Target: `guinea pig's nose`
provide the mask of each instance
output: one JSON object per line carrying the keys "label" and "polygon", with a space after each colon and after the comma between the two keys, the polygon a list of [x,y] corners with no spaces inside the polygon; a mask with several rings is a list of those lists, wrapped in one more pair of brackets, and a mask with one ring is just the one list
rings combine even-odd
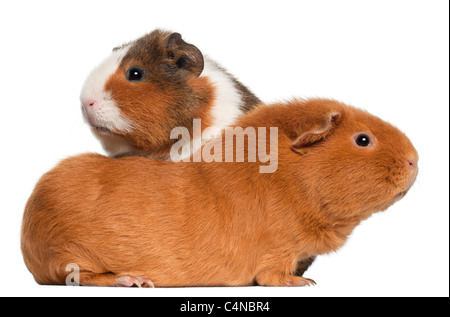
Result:
{"label": "guinea pig's nose", "polygon": [[82,99],[81,101],[84,108],[87,108],[92,107],[96,104],[98,103],[96,99],[90,98],[86,99]]}
{"label": "guinea pig's nose", "polygon": [[409,168],[414,169],[416,169],[418,164],[418,159],[414,157],[411,157],[407,159],[407,163],[409,167]]}

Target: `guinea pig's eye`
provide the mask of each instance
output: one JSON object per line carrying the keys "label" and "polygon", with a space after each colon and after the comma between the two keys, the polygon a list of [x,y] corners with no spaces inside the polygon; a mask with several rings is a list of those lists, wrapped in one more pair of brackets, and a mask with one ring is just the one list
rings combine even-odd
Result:
{"label": "guinea pig's eye", "polygon": [[133,82],[139,82],[144,80],[145,78],[145,70],[141,68],[136,66],[133,66],[129,68],[126,75],[127,76],[127,80]]}
{"label": "guinea pig's eye", "polygon": [[355,139],[355,143],[360,147],[366,147],[370,145],[371,144],[371,140],[369,136],[367,134],[361,133],[362,134],[358,134]]}

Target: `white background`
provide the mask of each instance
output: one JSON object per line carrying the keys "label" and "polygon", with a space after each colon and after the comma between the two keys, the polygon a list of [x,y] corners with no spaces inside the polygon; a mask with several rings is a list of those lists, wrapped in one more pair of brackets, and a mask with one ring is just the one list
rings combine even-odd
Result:
{"label": "white background", "polygon": [[[1,132],[0,197],[0,296],[314,296],[449,296],[449,15],[448,1],[431,0],[423,1],[241,1],[82,1],[1,1],[0,8],[1,55],[0,62],[0,126]],[[316,280],[318,286],[302,288],[273,288],[267,287],[144,289],[38,286],[23,263],[19,243],[21,219],[25,203],[39,177],[63,158],[79,153],[92,151],[104,153],[82,119],[79,100],[81,86],[88,72],[116,46],[140,36],[158,27],[180,32],[184,38],[218,61],[266,102],[293,97],[331,97],[365,109],[395,124],[409,136],[420,154],[420,172],[416,184],[404,199],[385,212],[371,217],[355,230],[346,244],[338,252],[320,257],[304,275]]]}

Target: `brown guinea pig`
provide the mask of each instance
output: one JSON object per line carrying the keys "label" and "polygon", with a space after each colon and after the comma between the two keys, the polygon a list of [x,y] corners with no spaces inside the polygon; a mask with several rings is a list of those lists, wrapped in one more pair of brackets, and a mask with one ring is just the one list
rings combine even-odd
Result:
{"label": "brown guinea pig", "polygon": [[[197,47],[184,41],[179,33],[156,30],[140,38],[115,49],[85,80],[80,97],[84,117],[91,127],[92,131],[101,142],[109,156],[143,155],[166,160],[170,159],[169,152],[172,146],[178,140],[169,138],[171,130],[176,127],[185,127],[192,132],[193,119],[202,119],[202,129],[210,128],[211,137],[219,135],[223,128],[233,123],[237,117],[256,106],[260,101],[254,94],[220,66],[202,53]],[[202,140],[194,140],[194,151],[201,146]]]}
{"label": "brown guinea pig", "polygon": [[[316,99],[259,107],[237,121],[236,126],[248,131],[257,126],[258,154],[269,141],[276,140],[277,168],[271,173],[260,173],[261,163],[246,159],[242,162],[168,162],[139,157],[115,159],[95,154],[86,154],[66,159],[40,179],[26,205],[23,221],[21,247],[26,264],[39,284],[65,284],[69,273],[74,274],[81,285],[118,286],[234,286],[243,285],[300,286],[314,284],[312,280],[294,275],[297,261],[337,250],[360,222],[376,212],[384,210],[403,197],[414,183],[418,172],[418,154],[408,138],[395,127],[366,112],[332,100]],[[226,143],[226,137],[217,139],[223,151],[222,158],[230,151],[237,156],[237,145]],[[257,146],[248,135],[248,144],[244,148],[249,158],[251,146]],[[73,267],[79,268],[72,273],[65,269]],[[270,139],[264,134],[270,129]]]}

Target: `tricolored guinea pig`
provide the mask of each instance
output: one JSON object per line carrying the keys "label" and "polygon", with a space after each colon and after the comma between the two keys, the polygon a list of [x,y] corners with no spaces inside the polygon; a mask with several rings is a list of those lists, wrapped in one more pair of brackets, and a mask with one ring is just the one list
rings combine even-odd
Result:
{"label": "tricolored guinea pig", "polygon": [[[64,284],[69,273],[65,268],[75,264],[79,267],[78,276],[81,285],[116,286],[236,286],[240,285],[299,286],[314,284],[310,279],[293,275],[298,261],[337,250],[357,225],[372,214],[384,210],[405,196],[415,181],[418,171],[418,154],[408,138],[395,127],[366,112],[332,100],[314,99],[259,107],[239,119],[235,126],[244,129],[255,127],[259,149],[265,144],[260,141],[260,133],[277,128],[277,169],[272,173],[260,173],[261,164],[246,159],[242,162],[171,162],[131,156],[119,160],[96,154],[86,154],[66,159],[40,179],[26,205],[23,221],[21,244],[25,263],[39,284]],[[229,144],[219,138],[224,158],[229,150],[237,155],[237,146]],[[244,148],[250,154],[250,141]]]}
{"label": "tricolored guinea pig", "polygon": [[[109,156],[141,155],[168,160],[171,147],[178,140],[170,138],[171,130],[176,127],[184,127],[192,131],[193,119],[201,119],[203,129],[209,128],[209,138],[220,134],[222,129],[235,122],[237,117],[256,106],[260,101],[252,92],[224,69],[208,57],[203,55],[197,47],[184,41],[179,33],[156,30],[136,40],[116,48],[86,79],[80,96],[83,114],[91,129],[101,142]],[[194,150],[201,146],[201,140],[193,140]]]}

